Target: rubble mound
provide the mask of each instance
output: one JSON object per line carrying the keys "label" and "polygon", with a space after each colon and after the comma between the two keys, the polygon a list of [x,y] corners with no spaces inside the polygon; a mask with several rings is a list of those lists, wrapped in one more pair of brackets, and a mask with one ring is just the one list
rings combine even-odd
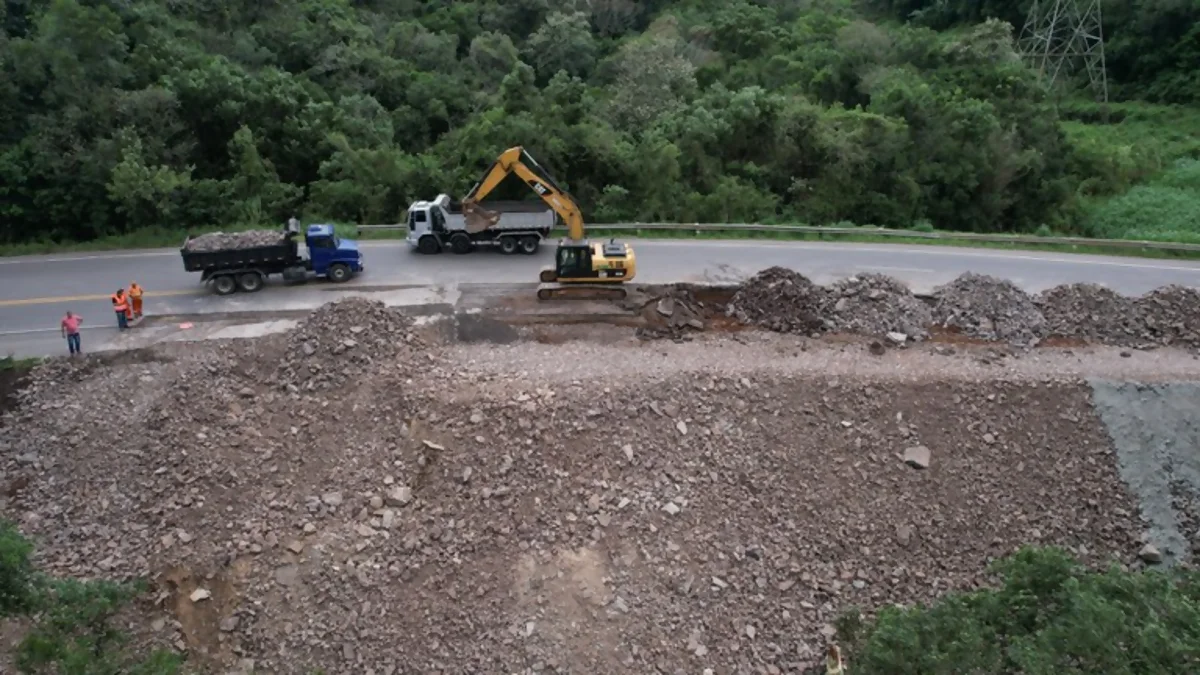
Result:
{"label": "rubble mound", "polygon": [[287,236],[283,230],[275,230],[257,229],[230,233],[218,232],[202,234],[189,239],[184,246],[185,250],[195,252],[208,252],[235,249],[246,249],[273,246],[283,243]]}
{"label": "rubble mound", "polygon": [[821,319],[828,301],[827,291],[796,271],[776,266],[761,271],[745,283],[733,297],[727,310],[728,316],[734,316],[744,323],[752,324],[777,332],[811,334],[825,330],[825,322]]}
{"label": "rubble mound", "polygon": [[957,329],[966,335],[986,340],[1003,341],[1019,345],[1035,344],[1043,335],[1046,327],[1046,319],[1032,298],[1012,282],[994,277],[969,272],[934,290],[936,303],[933,309],[933,319],[936,325]]}
{"label": "rubble mound", "polygon": [[638,328],[637,333],[638,337],[645,339],[669,338],[678,339],[690,331],[700,331],[705,329],[707,319],[712,316],[716,308],[696,298],[690,288],[680,285],[669,288],[640,309],[646,325]]}
{"label": "rubble mound", "polygon": [[1135,300],[1135,305],[1153,340],[1161,345],[1183,345],[1193,347],[1200,347],[1200,292],[1195,289],[1179,285],[1171,285],[1158,288]]}
{"label": "rubble mound", "polygon": [[1043,292],[1036,300],[1046,320],[1046,334],[1063,337],[1077,338],[1097,343],[1124,346],[1134,346],[1148,341],[1147,327],[1133,300],[1102,286],[1086,283],[1076,283],[1057,286]]}
{"label": "rubble mound", "polygon": [[914,295],[906,285],[891,277],[874,273],[868,273],[841,280],[833,284],[829,290],[830,304],[827,325],[833,330],[852,332],[875,336],[891,333],[901,333],[917,340],[927,336],[927,326],[932,323],[932,313],[929,307]]}
{"label": "rubble mound", "polygon": [[286,350],[280,363],[276,380],[281,385],[312,389],[344,386],[355,377],[378,367],[396,364],[399,355],[412,349],[418,342],[411,319],[378,301],[351,296],[324,305],[313,312],[286,336]]}

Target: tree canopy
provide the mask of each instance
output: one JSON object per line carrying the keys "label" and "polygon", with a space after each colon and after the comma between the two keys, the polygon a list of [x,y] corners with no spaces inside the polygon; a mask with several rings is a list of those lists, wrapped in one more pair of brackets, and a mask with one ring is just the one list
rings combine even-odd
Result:
{"label": "tree canopy", "polygon": [[[1009,231],[1074,227],[1082,183],[1095,192],[1095,157],[1079,155],[1038,77],[1014,53],[1012,24],[1020,25],[1029,0],[565,0],[469,0],[451,3],[416,0],[170,0],[4,0],[0,19],[0,242],[87,239],[153,226],[184,227],[280,221],[291,215],[356,222],[395,222],[412,200],[464,192],[502,149],[521,143],[577,197],[590,221],[737,221],[850,222],[901,227],[923,222],[952,230]],[[1182,104],[1200,103],[1200,0],[1112,0],[1109,65],[1119,96]]]}

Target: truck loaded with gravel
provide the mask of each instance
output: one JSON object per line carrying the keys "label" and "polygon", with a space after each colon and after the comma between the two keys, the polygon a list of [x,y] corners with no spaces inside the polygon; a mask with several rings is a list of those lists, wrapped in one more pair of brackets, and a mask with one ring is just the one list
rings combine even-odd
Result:
{"label": "truck loaded with gravel", "polygon": [[534,254],[556,224],[556,214],[542,203],[522,202],[489,202],[487,210],[477,207],[473,213],[465,212],[462,203],[453,202],[445,193],[431,201],[417,201],[408,207],[408,243],[424,254],[437,254],[448,248],[458,254],[468,253],[481,245],[496,245],[505,254],[521,253]]}
{"label": "truck loaded with gravel", "polygon": [[316,224],[308,226],[302,243],[296,240],[298,232],[287,228],[276,230],[255,230],[233,233],[210,233],[187,238],[180,250],[186,272],[202,272],[201,283],[209,283],[217,295],[228,295],[238,291],[255,292],[261,289],[269,275],[281,274],[286,282],[306,281],[310,276],[322,277],[334,282],[345,282],[364,269],[362,255],[355,241],[337,237],[332,225]]}

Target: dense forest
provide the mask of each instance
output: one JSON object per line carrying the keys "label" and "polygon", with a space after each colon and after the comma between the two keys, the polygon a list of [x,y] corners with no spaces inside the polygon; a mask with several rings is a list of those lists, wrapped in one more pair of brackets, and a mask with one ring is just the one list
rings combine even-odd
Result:
{"label": "dense forest", "polygon": [[[299,0],[3,0],[0,20],[0,242],[89,239],[151,227],[186,228],[283,221],[288,215],[348,222],[396,222],[410,201],[446,192],[461,196],[501,149],[522,143],[579,199],[590,222],[834,222],[983,231],[1087,231],[1086,203],[1097,196],[1119,195],[1180,157],[1148,156],[1140,143],[1109,142],[1106,132],[1072,133],[1070,124],[1118,124],[1131,108],[1115,105],[1112,120],[1067,94],[1051,93],[1013,50],[1030,0]],[[1184,107],[1200,106],[1200,0],[1105,0],[1108,71],[1114,99]]]}

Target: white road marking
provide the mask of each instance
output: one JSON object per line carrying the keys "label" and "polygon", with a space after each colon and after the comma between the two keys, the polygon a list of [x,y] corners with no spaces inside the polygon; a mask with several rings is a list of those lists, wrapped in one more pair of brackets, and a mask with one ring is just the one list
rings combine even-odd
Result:
{"label": "white road marking", "polygon": [[918,273],[935,273],[936,270],[925,268],[897,267],[889,266],[864,265],[854,266],[858,270],[886,271],[895,272]]}

